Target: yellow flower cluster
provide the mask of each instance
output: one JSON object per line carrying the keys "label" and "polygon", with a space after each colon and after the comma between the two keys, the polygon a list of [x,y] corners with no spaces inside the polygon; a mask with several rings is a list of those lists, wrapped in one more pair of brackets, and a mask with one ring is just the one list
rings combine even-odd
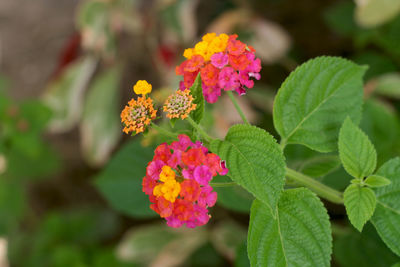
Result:
{"label": "yellow flower cluster", "polygon": [[163,196],[166,200],[172,203],[174,203],[179,194],[181,190],[181,186],[179,182],[176,181],[175,176],[175,172],[168,166],[166,165],[162,167],[162,171],[160,174],[160,181],[164,182],[154,187],[153,192],[153,194],[157,197]]}
{"label": "yellow flower cluster", "polygon": [[140,94],[145,95],[151,92],[152,90],[152,85],[147,82],[148,81],[143,80],[139,80],[133,87],[134,92],[139,95]]}
{"label": "yellow flower cluster", "polygon": [[196,47],[192,48],[185,49],[183,56],[188,59],[189,59],[194,55],[201,55],[204,59],[205,61],[209,61],[212,55],[219,52],[223,52],[226,48],[229,37],[227,34],[221,34],[217,36],[215,33],[207,33],[207,34],[203,36],[202,41],[198,42],[195,46]]}

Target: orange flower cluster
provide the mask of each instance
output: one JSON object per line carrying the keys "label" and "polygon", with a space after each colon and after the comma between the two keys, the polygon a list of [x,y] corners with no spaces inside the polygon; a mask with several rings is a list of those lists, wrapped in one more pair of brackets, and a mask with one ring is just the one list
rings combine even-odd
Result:
{"label": "orange flower cluster", "polygon": [[168,113],[167,117],[171,119],[174,118],[179,118],[183,119],[187,118],[191,111],[195,110],[197,105],[193,103],[193,98],[191,94],[190,96],[190,90],[186,89],[187,90],[177,90],[173,95],[169,96],[165,103],[163,107],[163,110]]}
{"label": "orange flower cluster", "polygon": [[153,103],[152,99],[145,96],[141,96],[137,100],[133,99],[130,100],[121,113],[121,121],[124,127],[122,131],[128,134],[132,132],[136,134],[144,132],[145,128],[150,124],[150,122],[156,118],[156,110],[154,110]]}

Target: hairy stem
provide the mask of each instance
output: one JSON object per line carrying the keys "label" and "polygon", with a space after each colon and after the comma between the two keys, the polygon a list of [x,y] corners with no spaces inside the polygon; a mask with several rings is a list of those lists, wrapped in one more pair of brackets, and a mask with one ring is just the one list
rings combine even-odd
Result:
{"label": "hairy stem", "polygon": [[213,140],[213,138],[208,135],[201,127],[201,126],[196,123],[191,117],[187,117],[186,119],[192,126],[192,127],[196,129],[205,140],[209,142]]}
{"label": "hairy stem", "polygon": [[286,175],[287,177],[292,179],[298,183],[308,188],[314,192],[319,196],[334,203],[339,204],[343,204],[343,198],[342,193],[325,185],[310,177],[289,168],[286,168]]}
{"label": "hairy stem", "polygon": [[158,132],[162,134],[173,138],[177,138],[178,136],[178,134],[176,133],[174,133],[159,126],[152,122],[151,121],[151,126],[152,128],[157,130]]}
{"label": "hairy stem", "polygon": [[242,110],[238,104],[232,92],[233,91],[226,91],[231,100],[240,116],[245,124],[249,124],[249,123],[247,119]]}

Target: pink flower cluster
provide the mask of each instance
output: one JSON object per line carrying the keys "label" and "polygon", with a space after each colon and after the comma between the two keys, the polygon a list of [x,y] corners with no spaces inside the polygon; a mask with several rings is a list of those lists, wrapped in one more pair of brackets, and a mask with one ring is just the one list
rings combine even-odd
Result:
{"label": "pink flower cluster", "polygon": [[[260,59],[255,57],[255,49],[237,40],[237,35],[230,35],[226,40],[226,45],[221,40],[219,48],[223,49],[209,51],[205,47],[206,55],[212,54],[209,56],[203,56],[200,54],[195,54],[197,46],[194,48],[194,52],[188,53],[191,56],[176,68],[176,75],[183,75],[184,80],[180,83],[180,89],[184,90],[191,87],[200,71],[202,82],[203,94],[207,102],[211,103],[215,103],[220,95],[222,90],[229,91],[235,90],[240,95],[246,94],[246,88],[252,88],[255,82],[250,78],[260,79],[261,62]],[[202,47],[207,45],[205,40],[210,39],[210,34],[203,36]],[[209,46],[213,45],[210,42]],[[221,51],[214,53],[214,51]]]}
{"label": "pink flower cluster", "polygon": [[215,205],[217,198],[217,194],[209,184],[212,178],[218,174],[225,175],[228,171],[224,163],[216,154],[212,153],[197,140],[194,144],[187,135],[179,135],[179,141],[175,141],[171,144],[163,143],[156,148],[153,160],[149,162],[146,171],[146,175],[143,179],[143,191],[148,195],[152,203],[150,207],[162,217],[166,219],[168,226],[175,227],[180,227],[185,223],[187,227],[192,228],[206,224],[209,220],[210,216],[207,208]]}

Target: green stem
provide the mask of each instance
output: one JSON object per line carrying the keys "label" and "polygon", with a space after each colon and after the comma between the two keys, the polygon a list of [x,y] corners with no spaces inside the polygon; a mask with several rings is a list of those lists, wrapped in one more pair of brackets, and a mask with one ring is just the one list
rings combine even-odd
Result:
{"label": "green stem", "polygon": [[232,92],[233,91],[226,91],[231,100],[240,116],[245,124],[249,124],[249,123],[247,119],[242,110],[238,104]]}
{"label": "green stem", "polygon": [[294,180],[298,183],[308,188],[313,191],[319,196],[334,203],[339,204],[343,204],[343,198],[342,193],[325,185],[310,177],[289,168],[286,168],[286,176]]}
{"label": "green stem", "polygon": [[279,145],[280,145],[281,150],[284,151],[284,150],[286,146],[286,140],[282,139]]}
{"label": "green stem", "polygon": [[201,125],[198,125],[190,116],[185,119],[192,125],[192,127],[196,129],[205,140],[209,142],[213,140],[213,138],[208,135],[200,126]]}
{"label": "green stem", "polygon": [[177,138],[178,136],[178,134],[174,133],[163,128],[159,126],[152,122],[151,123],[151,127],[155,129],[160,133],[173,138]]}
{"label": "green stem", "polygon": [[210,186],[215,187],[226,187],[238,185],[234,182],[221,182],[219,183],[210,183],[209,182]]}

